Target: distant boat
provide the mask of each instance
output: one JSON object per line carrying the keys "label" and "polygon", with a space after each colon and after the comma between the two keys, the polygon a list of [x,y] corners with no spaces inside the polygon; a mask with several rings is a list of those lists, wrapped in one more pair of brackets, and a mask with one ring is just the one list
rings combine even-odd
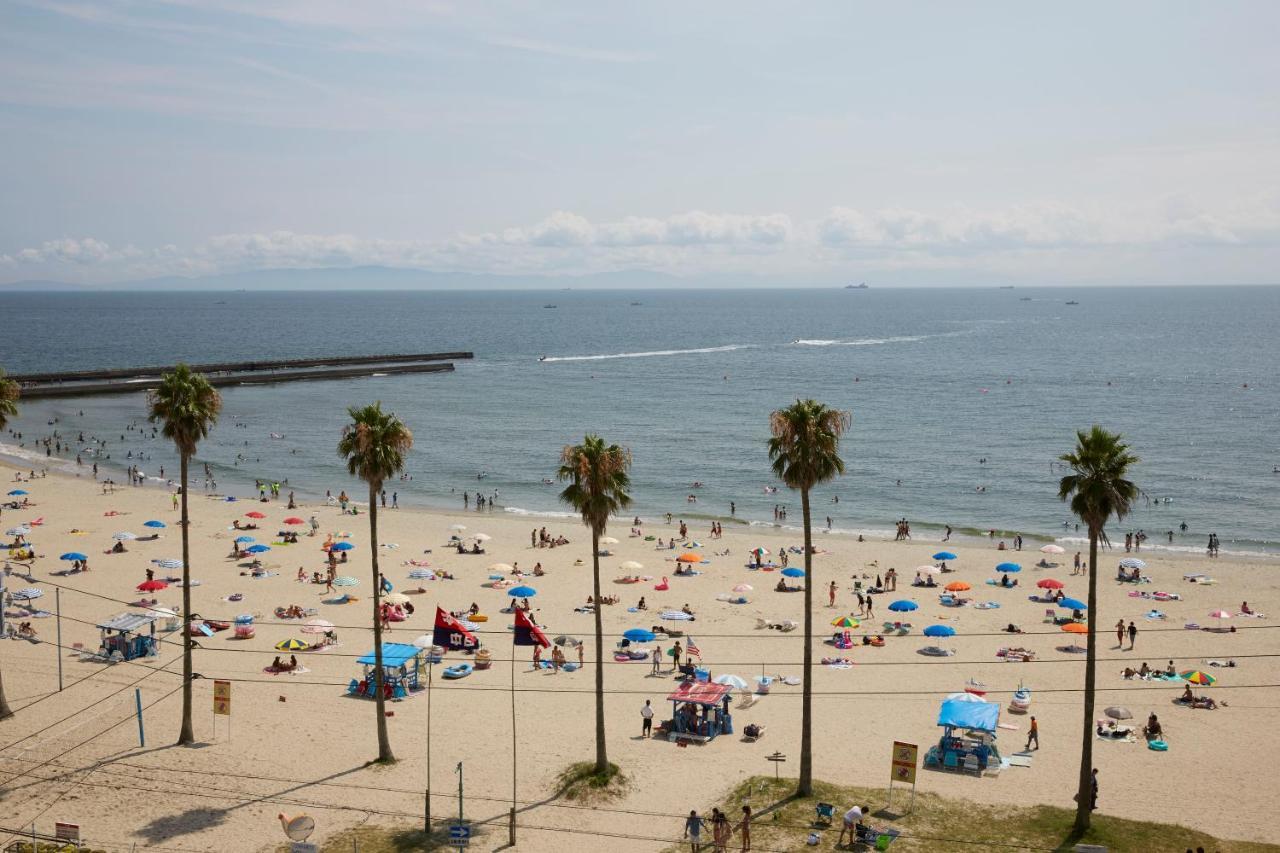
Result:
{"label": "distant boat", "polygon": [[1020,301],[1032,301],[1032,297],[1022,297],[1021,296]]}
{"label": "distant boat", "polygon": [[630,305],[634,307],[636,306],[640,306],[643,304],[640,302],[631,302]]}
{"label": "distant boat", "polygon": [[1065,304],[1069,306],[1074,306],[1079,305],[1078,301],[1077,301],[1071,300],[1073,301],[1067,301]]}
{"label": "distant boat", "polygon": [[556,309],[558,306],[554,304],[547,304],[542,307],[545,309]]}
{"label": "distant boat", "polygon": [[869,287],[865,282],[857,285],[850,284],[845,286],[844,289],[849,290],[862,290],[869,289]]}
{"label": "distant boat", "polygon": [[1010,285],[1008,286],[999,286],[998,290],[999,289],[1006,290],[1010,290],[1014,289],[1014,286]]}

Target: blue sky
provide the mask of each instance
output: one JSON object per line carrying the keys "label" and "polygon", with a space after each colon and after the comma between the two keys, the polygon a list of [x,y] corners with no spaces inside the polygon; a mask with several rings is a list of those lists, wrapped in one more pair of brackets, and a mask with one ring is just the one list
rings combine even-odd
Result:
{"label": "blue sky", "polygon": [[476,3],[309,0],[11,0],[0,8],[0,281],[48,277],[95,283],[151,275],[361,264],[510,273],[577,273],[631,269],[809,283],[853,279],[887,284],[1276,282],[1280,250],[1280,3],[1090,3]]}

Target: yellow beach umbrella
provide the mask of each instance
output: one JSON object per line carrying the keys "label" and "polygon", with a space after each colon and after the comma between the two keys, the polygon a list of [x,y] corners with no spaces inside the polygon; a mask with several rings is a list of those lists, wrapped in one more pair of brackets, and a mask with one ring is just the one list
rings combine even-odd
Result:
{"label": "yellow beach umbrella", "polygon": [[296,651],[305,650],[309,646],[304,642],[295,638],[291,638],[278,642],[275,646],[276,650],[287,651]]}

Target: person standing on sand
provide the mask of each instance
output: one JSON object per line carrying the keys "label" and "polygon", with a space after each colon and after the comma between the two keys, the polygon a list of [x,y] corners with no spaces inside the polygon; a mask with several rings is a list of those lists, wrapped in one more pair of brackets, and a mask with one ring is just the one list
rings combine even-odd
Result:
{"label": "person standing on sand", "polygon": [[1078,575],[1080,570],[1081,562],[1081,556],[1080,552],[1076,552],[1074,556],[1073,567],[1072,575]]}
{"label": "person standing on sand", "polygon": [[655,647],[652,653],[652,675],[656,676],[660,674],[660,669],[662,653],[660,644],[655,644]]}
{"label": "person standing on sand", "polygon": [[1123,649],[1125,630],[1125,624],[1123,619],[1120,619],[1117,623],[1116,628],[1118,644],[1118,649]]}
{"label": "person standing on sand", "polygon": [[742,818],[738,828],[741,834],[741,849],[742,853],[746,853],[751,850],[751,836],[750,836],[752,812],[750,805],[742,805]]}
{"label": "person standing on sand", "polygon": [[1096,810],[1097,806],[1098,788],[1098,768],[1093,768],[1092,772],[1091,787],[1091,795],[1090,810]]}
{"label": "person standing on sand", "polygon": [[1134,622],[1130,621],[1127,629],[1130,645],[1130,650],[1133,650],[1135,643],[1138,630]]}
{"label": "person standing on sand", "polygon": [[640,712],[642,717],[642,738],[651,738],[653,717],[655,713],[651,705],[650,700],[646,700]]}
{"label": "person standing on sand", "polygon": [[691,810],[689,815],[685,822],[683,838],[689,839],[691,853],[698,853],[701,849],[700,836],[704,823],[695,810]]}
{"label": "person standing on sand", "polygon": [[837,590],[837,584],[834,580],[830,582],[829,589],[829,607],[834,607],[836,602]]}
{"label": "person standing on sand", "polygon": [[1030,728],[1027,743],[1024,751],[1030,750],[1033,740],[1037,751],[1040,747],[1039,740],[1039,733],[1037,719],[1033,715],[1030,720]]}

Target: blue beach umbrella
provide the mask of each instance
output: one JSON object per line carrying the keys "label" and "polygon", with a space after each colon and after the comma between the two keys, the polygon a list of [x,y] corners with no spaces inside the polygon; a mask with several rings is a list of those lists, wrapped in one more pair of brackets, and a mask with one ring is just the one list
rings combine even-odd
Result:
{"label": "blue beach umbrella", "polygon": [[25,490],[19,489],[15,489],[6,493],[10,496],[24,496],[30,494]]}
{"label": "blue beach umbrella", "polygon": [[69,552],[61,555],[59,560],[68,561],[82,561],[87,560],[87,556],[78,552]]}
{"label": "blue beach umbrella", "polygon": [[1087,606],[1085,603],[1073,598],[1064,598],[1059,601],[1057,606],[1061,608],[1075,610],[1086,610]]}
{"label": "blue beach umbrella", "polygon": [[333,545],[330,550],[335,551],[348,551],[354,549],[355,547],[352,543],[343,541]]}
{"label": "blue beach umbrella", "polygon": [[656,636],[653,632],[642,628],[634,628],[624,632],[623,637],[631,642],[640,643],[649,642],[655,640]]}
{"label": "blue beach umbrella", "polygon": [[942,551],[933,555],[932,559],[937,560],[953,560],[958,559],[956,554],[946,551]]}
{"label": "blue beach umbrella", "polygon": [[924,629],[923,635],[932,638],[949,637],[955,635],[955,629],[946,625],[931,625]]}
{"label": "blue beach umbrella", "polygon": [[787,568],[780,571],[783,576],[794,578],[804,577],[805,574],[804,570],[796,568]]}
{"label": "blue beach umbrella", "polygon": [[521,598],[533,597],[537,595],[537,590],[531,587],[522,585],[508,589],[508,597]]}
{"label": "blue beach umbrella", "polygon": [[251,543],[256,541],[255,537],[246,535],[243,535],[237,538],[233,541],[238,544]]}
{"label": "blue beach umbrella", "polygon": [[261,544],[255,544],[250,546],[245,550],[249,553],[263,553],[271,550],[271,547]]}
{"label": "blue beach umbrella", "polygon": [[160,529],[164,529],[167,525],[163,522],[158,520],[150,520],[145,522],[144,522],[143,526],[150,528]]}
{"label": "blue beach umbrella", "polygon": [[919,606],[916,602],[909,600],[899,600],[891,603],[888,607],[889,611],[900,612],[908,612],[916,610]]}
{"label": "blue beach umbrella", "polygon": [[1019,572],[1023,569],[1019,564],[1008,562],[996,565],[996,571],[1004,573],[1015,573]]}

